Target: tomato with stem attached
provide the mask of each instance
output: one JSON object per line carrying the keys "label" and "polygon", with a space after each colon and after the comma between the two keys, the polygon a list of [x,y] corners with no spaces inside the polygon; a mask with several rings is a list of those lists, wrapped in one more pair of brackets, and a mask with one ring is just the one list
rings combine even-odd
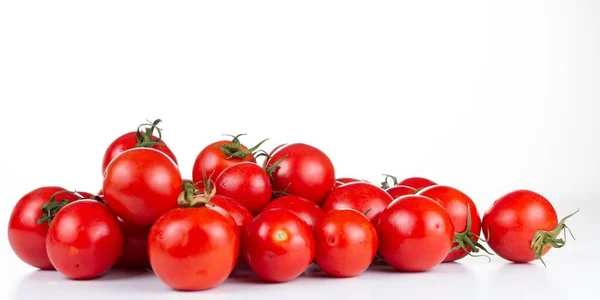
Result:
{"label": "tomato with stem attached", "polygon": [[216,179],[215,183],[217,195],[222,195],[233,199],[237,201],[245,207],[254,215],[258,214],[264,206],[268,204],[271,199],[273,191],[270,177],[267,171],[255,163],[249,162],[245,162],[226,167]]}
{"label": "tomato with stem attached", "polygon": [[362,212],[376,225],[379,214],[394,200],[390,195],[380,188],[372,184],[364,182],[351,182],[334,189],[328,196],[322,207],[326,213],[335,209],[350,208]]}
{"label": "tomato with stem attached", "polygon": [[324,215],[323,210],[317,205],[313,202],[303,198],[297,196],[290,195],[286,196],[283,196],[276,199],[271,202],[263,208],[263,211],[276,208],[281,208],[286,209],[296,214],[301,218],[312,228],[316,222],[320,220]]}

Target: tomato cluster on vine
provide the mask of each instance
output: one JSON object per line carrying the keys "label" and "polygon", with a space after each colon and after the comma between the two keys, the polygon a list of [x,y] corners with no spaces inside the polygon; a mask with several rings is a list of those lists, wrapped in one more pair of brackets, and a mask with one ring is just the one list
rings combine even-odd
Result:
{"label": "tomato cluster on vine", "polygon": [[269,152],[260,149],[266,139],[251,148],[241,143],[242,134],[211,143],[199,151],[192,169],[192,180],[182,177],[176,156],[166,143],[157,120],[139,126],[136,130],[121,135],[109,144],[102,161],[103,188],[96,194],[68,190],[59,186],[44,186],[31,190],[15,203],[8,227],[9,242],[15,254],[24,262],[36,268],[57,271],[71,279],[91,279],[100,277],[114,267],[151,269],[162,282],[174,290],[198,291],[213,288],[223,283],[236,268],[247,268],[266,282],[287,282],[301,276],[313,263],[331,277],[357,277],[376,263],[384,264],[399,272],[426,272],[445,262],[457,261],[469,256],[499,256],[509,261],[523,263],[539,260],[552,248],[562,248],[567,240],[560,233],[570,232],[565,222],[573,213],[560,220],[550,201],[540,194],[530,190],[515,190],[501,196],[482,214],[472,199],[461,190],[419,176],[400,180],[388,174],[380,185],[362,179],[339,177],[329,156],[317,147],[299,142],[279,145]]}

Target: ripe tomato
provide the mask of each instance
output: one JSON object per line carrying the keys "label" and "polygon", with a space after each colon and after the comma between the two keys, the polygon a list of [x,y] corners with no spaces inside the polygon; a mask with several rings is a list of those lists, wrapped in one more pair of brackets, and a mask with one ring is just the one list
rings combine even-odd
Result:
{"label": "ripe tomato", "polygon": [[[104,155],[102,165],[102,173],[104,174],[109,163],[116,157],[123,152],[132,148],[145,147],[153,148],[162,152],[172,159],[175,164],[177,164],[177,159],[173,153],[162,138],[161,129],[156,126],[162,121],[159,118],[152,123],[141,124],[136,131],[126,133],[114,140],[107,148]],[[155,128],[158,133],[158,137],[153,135]]]}
{"label": "ripe tomato", "polygon": [[527,190],[516,190],[504,195],[495,201],[493,205],[485,212],[482,222],[483,232],[491,249],[502,258],[517,263],[526,263],[539,258],[543,262],[542,257],[553,247],[559,248],[565,245],[566,240],[558,237],[563,229],[567,229],[565,223],[566,219],[574,215],[568,215],[559,222],[556,211],[550,202],[543,196],[533,191]]}
{"label": "ripe tomato", "polygon": [[193,182],[198,182],[203,181],[204,175],[208,175],[210,179],[214,181],[227,167],[243,162],[251,162],[256,163],[256,160],[253,154],[265,140],[251,148],[248,148],[240,142],[239,137],[243,135],[242,134],[235,136],[234,135],[231,141],[222,140],[206,146],[197,156],[194,163],[192,175]]}
{"label": "ripe tomato", "polygon": [[215,195],[208,200],[213,204],[221,208],[229,214],[234,220],[239,229],[240,235],[247,225],[252,222],[253,217],[251,213],[242,205],[238,202],[231,198],[219,195]]}
{"label": "ripe tomato", "polygon": [[481,220],[476,206],[472,199],[460,190],[447,186],[438,185],[425,188],[418,192],[418,194],[429,198],[435,201],[445,208],[451,217],[455,232],[453,248],[443,262],[455,261],[465,257],[466,255],[479,252],[480,249],[487,251],[478,241],[481,228]]}
{"label": "ripe tomato", "polygon": [[270,158],[267,164],[267,169],[279,162],[272,172],[273,184],[273,190],[278,191],[284,191],[288,194],[298,196],[314,202],[319,205],[323,202],[334,186],[335,180],[335,173],[333,165],[327,155],[320,150],[310,145],[299,143],[285,145],[277,151]]}
{"label": "ripe tomato", "polygon": [[263,162],[262,165],[263,168],[266,168],[268,161],[269,158],[273,156],[273,154],[277,151],[282,147],[288,144],[285,143],[283,144],[281,144],[272,149],[272,151],[266,155],[265,154],[266,158]]}
{"label": "ripe tomato", "polygon": [[402,185],[411,187],[417,190],[418,190],[431,186],[436,185],[438,184],[426,178],[420,177],[411,177],[403,180],[396,184],[398,185]]}
{"label": "ripe tomato", "polygon": [[217,178],[215,182],[217,195],[221,195],[229,197],[237,201],[245,207],[254,215],[258,214],[264,206],[268,204],[272,196],[272,187],[270,178],[268,174],[265,170],[255,163],[248,162],[244,162],[225,168]]}
{"label": "ripe tomato", "polygon": [[364,182],[364,180],[356,179],[354,178],[344,177],[342,178],[337,178],[336,181],[344,183],[359,182]]}
{"label": "ripe tomato", "polygon": [[409,186],[397,185],[386,189],[386,192],[391,195],[393,199],[396,199],[402,196],[414,194],[418,193],[417,192],[417,190]]}
{"label": "ripe tomato", "polygon": [[453,241],[454,229],[450,215],[442,206],[426,197],[418,195],[406,195],[395,200],[381,213],[377,230],[379,242],[379,253],[383,260],[396,269],[402,271],[426,271],[436,266],[442,262],[451,250]]}
{"label": "ripe tomato", "polygon": [[277,208],[281,208],[289,210],[297,215],[301,218],[308,224],[310,228],[313,228],[314,224],[324,216],[323,210],[317,205],[313,202],[303,198],[297,196],[287,195],[276,199],[268,204],[263,210],[264,211],[271,209]]}
{"label": "ripe tomato", "polygon": [[[19,199],[12,211],[9,222],[8,229],[8,237],[10,246],[16,255],[24,262],[36,268],[47,270],[54,269],[48,257],[46,249],[46,238],[48,230],[48,223],[54,216],[59,209],[68,203],[80,198],[77,195],[67,192],[64,188],[56,186],[44,186],[30,191]],[[47,209],[42,210],[43,204],[46,204]],[[49,208],[47,203],[53,203]]]}
{"label": "ripe tomato", "polygon": [[150,266],[148,255],[148,238],[150,227],[140,227],[129,224],[119,218],[118,220],[122,232],[124,236],[124,241],[122,254],[119,259],[116,265],[123,268],[136,269],[146,268]]}
{"label": "ripe tomato", "polygon": [[299,217],[288,210],[275,208],[265,211],[259,214],[247,228],[243,239],[244,258],[251,270],[264,280],[270,282],[285,282],[293,280],[302,274],[313,261],[315,248],[313,235],[309,226]]}
{"label": "ripe tomato", "polygon": [[194,291],[210,289],[219,285],[226,280],[233,270],[239,254],[239,234],[238,229],[232,217],[218,210],[204,206],[204,207],[179,208],[171,210],[160,217],[152,227],[149,237],[148,248],[151,267],[159,279],[174,290]]}
{"label": "ripe tomato", "polygon": [[315,261],[322,270],[331,275],[337,277],[350,277],[357,276],[366,270],[372,262],[376,254],[378,246],[378,240],[377,233],[374,226],[364,215],[357,211],[349,209],[343,209],[329,211],[324,217],[316,223],[313,230],[316,248],[315,253]]}
{"label": "ripe tomato", "polygon": [[126,151],[115,158],[107,168],[103,184],[104,199],[111,210],[119,217],[135,226],[148,227],[165,212],[177,207],[177,199],[182,189],[182,178],[176,164],[160,151],[150,148],[135,148]]}
{"label": "ripe tomato", "polygon": [[334,188],[336,188],[340,186],[346,184],[344,183],[339,181],[335,181],[334,184]]}
{"label": "ripe tomato", "polygon": [[372,184],[364,182],[351,182],[334,189],[329,195],[323,205],[323,209],[326,213],[332,210],[337,209],[348,208],[356,210],[365,214],[370,219],[373,224],[377,224],[378,215],[394,200],[390,195],[380,188]]}
{"label": "ripe tomato", "polygon": [[102,275],[110,269],[118,260],[123,250],[123,235],[117,219],[104,204],[98,201],[85,199],[68,204],[57,213],[50,225],[46,241],[46,245],[48,256],[54,267],[65,276],[72,279],[91,279]]}

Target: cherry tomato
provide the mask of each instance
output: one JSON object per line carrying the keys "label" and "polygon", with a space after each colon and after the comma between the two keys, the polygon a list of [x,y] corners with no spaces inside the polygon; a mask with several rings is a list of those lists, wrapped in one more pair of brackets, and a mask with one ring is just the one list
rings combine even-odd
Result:
{"label": "cherry tomato", "polygon": [[71,279],[89,279],[99,277],[108,271],[117,261],[122,253],[124,238],[117,219],[104,204],[98,201],[85,199],[68,204],[58,212],[50,224],[46,241],[46,245],[48,256],[54,267],[62,274]]}
{"label": "cherry tomato", "polygon": [[308,224],[310,228],[313,228],[314,224],[324,216],[323,210],[317,205],[313,202],[303,198],[297,196],[287,195],[276,199],[268,204],[263,210],[264,211],[270,209],[277,208],[281,208],[289,210],[297,215],[301,218]]}
{"label": "cherry tomato", "polygon": [[[46,238],[48,230],[48,222],[37,222],[47,214],[42,209],[43,205],[48,203],[54,194],[55,196],[52,202],[57,204],[64,201],[71,202],[78,199],[77,195],[67,192],[63,187],[53,186],[44,186],[30,191],[19,199],[12,211],[9,222],[8,229],[8,238],[10,246],[16,255],[24,262],[36,268],[46,270],[50,270],[54,269],[48,257],[46,249]],[[60,206],[54,205],[53,214],[57,212]]]}
{"label": "cherry tomato", "polygon": [[194,163],[192,175],[193,182],[198,182],[203,181],[205,175],[214,181],[226,168],[242,162],[251,162],[256,163],[256,160],[252,153],[258,149],[265,140],[250,149],[241,143],[239,139],[241,135],[232,137],[234,138],[230,141],[222,140],[206,146],[197,156]]}
{"label": "cherry tomato", "polygon": [[269,153],[267,157],[263,162],[262,167],[264,168],[266,167],[268,162],[268,158],[274,156],[272,155],[282,147],[288,144],[284,143],[277,146]]}
{"label": "cherry tomato", "polygon": [[211,203],[221,208],[229,214],[234,220],[239,229],[240,233],[244,231],[246,226],[252,221],[253,217],[251,213],[242,205],[238,202],[231,198],[219,195],[215,195],[209,199],[210,203]]}
{"label": "cherry tomato", "polygon": [[182,189],[182,178],[176,164],[160,151],[150,148],[135,148],[126,151],[115,158],[107,168],[103,184],[104,199],[111,210],[126,222],[139,227],[150,227],[160,216],[178,205],[177,199]]}
{"label": "cherry tomato", "polygon": [[[162,138],[161,129],[156,126],[162,121],[159,119],[150,124],[143,124],[139,126],[137,131],[126,133],[114,140],[107,148],[105,152],[102,164],[102,173],[104,174],[109,163],[116,157],[123,152],[130,149],[140,147],[148,147],[153,148],[162,152],[172,159],[175,164],[177,164],[177,160],[174,154],[167,145]],[[155,128],[158,133],[158,137],[153,135]]]}
{"label": "cherry tomato", "polygon": [[195,207],[191,208],[177,208],[166,213],[157,220],[150,231],[148,248],[151,267],[159,279],[174,290],[192,291],[205,290],[218,286],[226,280],[233,270],[239,254],[239,234],[238,229],[232,217],[218,210],[207,207]]}
{"label": "cherry tomato", "polygon": [[442,263],[452,248],[454,229],[450,215],[441,205],[426,197],[418,195],[406,195],[395,200],[381,213],[377,230],[379,242],[379,253],[383,260],[396,269],[402,271],[426,271]]}
{"label": "cherry tomato", "polygon": [[355,178],[344,177],[342,178],[337,178],[336,181],[344,183],[359,182],[364,182],[364,180],[357,179]]}
{"label": "cherry tomato", "polygon": [[315,248],[313,235],[309,226],[299,217],[288,210],[275,208],[260,213],[246,229],[243,245],[245,260],[251,270],[264,280],[270,282],[285,282],[293,280],[302,274],[313,261]]}
{"label": "cherry tomato", "polygon": [[245,207],[254,215],[258,214],[264,206],[268,204],[272,196],[272,187],[270,178],[267,172],[257,164],[249,162],[244,162],[226,168],[217,178],[215,182],[217,195],[221,195],[229,197],[237,201]]}
{"label": "cherry tomato", "polygon": [[386,192],[391,195],[393,199],[406,195],[416,194],[417,190],[409,186],[397,185],[386,189]]}
{"label": "cherry tomato", "polygon": [[150,229],[149,227],[142,227],[134,226],[126,222],[119,218],[118,219],[121,230],[124,236],[124,241],[122,254],[119,259],[116,265],[123,268],[134,269],[139,269],[146,268],[150,266],[148,255],[148,237]]}
{"label": "cherry tomato", "polygon": [[455,250],[449,253],[444,262],[456,261],[464,257],[472,252],[478,252],[480,248],[487,252],[483,246],[477,242],[481,229],[481,220],[476,206],[472,199],[460,190],[452,187],[440,185],[431,186],[421,190],[418,194],[429,198],[435,201],[445,208],[451,217],[455,232],[453,248]]}
{"label": "cherry tomato", "polygon": [[516,190],[504,195],[495,201],[493,205],[485,212],[482,222],[483,232],[491,249],[502,258],[517,263],[527,263],[539,258],[543,262],[542,257],[554,246],[564,246],[566,239],[557,238],[565,227],[565,220],[574,214],[570,214],[559,222],[556,211],[550,202],[542,195],[530,190]]}
{"label": "cherry tomato", "polygon": [[314,202],[319,205],[323,202],[334,186],[335,180],[335,171],[332,163],[328,156],[320,150],[310,145],[299,143],[285,145],[274,153],[267,163],[268,168],[272,167],[276,162],[280,164],[274,168],[272,173],[273,181],[273,190],[278,191],[284,191],[289,194],[298,196]]}
{"label": "cherry tomato", "polygon": [[356,210],[365,214],[370,219],[373,224],[377,224],[378,215],[394,200],[390,195],[380,188],[372,184],[364,182],[352,182],[341,186],[333,190],[329,195],[323,205],[323,209],[326,213],[332,210],[337,209],[348,208]]}
{"label": "cherry tomato", "polygon": [[330,275],[337,277],[352,277],[357,276],[366,270],[372,262],[376,254],[378,246],[378,240],[377,233],[374,226],[364,215],[357,211],[349,209],[331,210],[326,214],[323,219],[319,220],[314,227],[313,231],[315,240],[315,261],[320,268]]}
{"label": "cherry tomato", "polygon": [[344,182],[336,181],[334,183],[334,188],[336,188],[340,186],[345,184]]}
{"label": "cherry tomato", "polygon": [[403,180],[396,184],[398,185],[402,185],[414,188],[414,189],[419,190],[430,186],[437,185],[437,183],[426,178],[420,177],[411,177]]}

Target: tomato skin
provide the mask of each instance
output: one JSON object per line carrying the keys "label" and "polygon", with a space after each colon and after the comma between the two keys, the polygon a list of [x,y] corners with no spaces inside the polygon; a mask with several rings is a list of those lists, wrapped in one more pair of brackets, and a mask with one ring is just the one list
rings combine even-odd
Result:
{"label": "tomato skin", "polygon": [[396,199],[402,196],[414,194],[418,193],[416,189],[408,186],[401,185],[397,185],[386,189],[387,193],[391,195],[393,199]]}
{"label": "tomato skin", "polygon": [[376,254],[378,246],[378,239],[376,230],[373,224],[364,215],[357,211],[349,209],[342,209],[328,212],[323,219],[319,220],[314,227],[313,231],[315,240],[315,261],[320,268],[330,275],[336,277],[352,277],[357,276],[366,270],[370,265]]}
{"label": "tomato skin", "polygon": [[[460,233],[464,232],[466,230],[467,222],[467,206],[469,206],[471,221],[471,227],[470,232],[475,235],[472,240],[476,242],[481,231],[481,219],[476,206],[472,199],[467,195],[458,189],[447,186],[437,185],[425,188],[418,192],[418,194],[429,198],[435,201],[445,208],[451,217],[455,232]],[[449,253],[443,262],[449,262],[458,260],[468,255],[469,254],[462,249],[457,250]],[[453,243],[452,247],[457,246],[457,243]],[[468,246],[467,250],[471,250]]]}
{"label": "tomato skin", "polygon": [[272,149],[272,150],[268,155],[267,159],[264,160],[262,164],[263,169],[264,168],[266,167],[268,162],[268,158],[273,156],[273,154],[279,150],[281,148],[286,145],[288,144],[286,143],[282,143],[284,144],[281,144]]}
{"label": "tomato skin", "polygon": [[[517,263],[527,263],[535,260],[535,256],[531,246],[532,239],[538,230],[554,230],[558,225],[558,219],[556,211],[550,202],[543,196],[533,191],[523,189],[510,192],[497,199],[489,209],[484,214],[482,222],[482,230],[490,247],[496,254],[505,259]],[[542,254],[544,255],[551,249],[548,247],[543,250]]]}
{"label": "tomato skin", "polygon": [[265,170],[255,163],[249,162],[243,162],[226,168],[216,179],[215,183],[216,187],[216,193],[234,199],[245,207],[254,215],[258,214],[264,206],[268,204],[272,196],[272,187],[270,178]]}
{"label": "tomato skin", "polygon": [[345,184],[344,182],[336,181],[335,180],[334,187],[335,188],[336,188],[340,186]]}
{"label": "tomato skin", "polygon": [[211,203],[221,208],[231,216],[234,220],[239,229],[240,233],[244,231],[247,225],[252,222],[253,217],[251,213],[242,205],[238,202],[231,198],[224,196],[216,195],[209,199]]}
{"label": "tomato skin", "polygon": [[[104,155],[102,165],[102,173],[104,174],[109,163],[116,157],[125,151],[135,148],[138,142],[136,132],[128,132],[119,137],[112,142],[107,148]],[[152,148],[162,152],[168,156],[176,164],[178,163],[175,155],[174,154],[164,141],[165,140],[161,139],[161,143],[154,145]],[[154,135],[154,139],[156,140],[159,138]]]}
{"label": "tomato skin", "polygon": [[[232,141],[221,140],[223,141],[218,141],[205,147],[197,156],[193,165],[192,178],[194,182],[200,182],[204,180],[203,171],[204,171],[207,177],[214,181],[226,168],[242,162],[251,162],[256,163],[254,156],[250,153],[246,155],[243,159],[235,157],[228,158],[226,154],[216,146],[231,145]],[[241,148],[244,149],[249,149],[242,143]]]}
{"label": "tomato skin", "polygon": [[325,214],[321,208],[313,202],[309,200],[296,196],[291,195],[287,195],[276,199],[268,204],[263,210],[264,211],[271,209],[277,208],[281,208],[286,209],[296,214],[308,224],[310,228],[313,228],[314,224],[324,216]]}
{"label": "tomato skin", "polygon": [[333,188],[335,181],[335,172],[333,164],[327,155],[320,150],[312,146],[301,143],[296,143],[283,146],[273,154],[266,165],[269,166],[283,158],[280,164],[276,167],[272,175],[274,181],[273,186],[273,190],[278,191],[286,191],[287,194],[295,195],[314,202],[318,205],[322,203]]}
{"label": "tomato skin", "polygon": [[454,232],[454,228],[449,214],[442,206],[426,197],[418,195],[406,195],[395,200],[381,213],[377,230],[379,241],[379,254],[389,265],[400,271],[419,272],[426,271],[442,263],[452,247]]}
{"label": "tomato skin", "polygon": [[54,267],[62,274],[71,279],[79,280],[96,278],[104,274],[118,261],[123,249],[123,235],[117,219],[104,204],[98,201],[85,199],[70,203],[61,209],[56,215],[49,227],[46,243],[48,256]]}
{"label": "tomato skin", "polygon": [[136,148],[125,151],[115,158],[107,168],[103,184],[104,200],[111,210],[119,217],[135,226],[144,227],[149,227],[164,213],[178,206],[177,199],[182,189],[182,178],[176,164],[160,151],[149,148]]}
{"label": "tomato skin", "polygon": [[362,180],[354,178],[347,177],[343,177],[341,178],[337,178],[336,181],[343,183],[360,182],[364,182],[364,180]]}
{"label": "tomato skin", "polygon": [[[43,204],[47,203],[54,193],[66,190],[58,186],[43,186],[30,191],[21,197],[13,208],[9,221],[8,230],[8,238],[10,246],[16,255],[24,262],[36,268],[44,270],[50,270],[54,269],[48,257],[46,247],[46,238],[49,226],[47,222],[40,224],[37,223],[38,219],[43,216],[41,208]],[[71,193],[62,193],[56,195],[55,200],[59,201],[66,200],[71,202],[79,198]]]}
{"label": "tomato skin", "polygon": [[397,185],[401,185],[411,187],[417,190],[418,190],[431,186],[436,185],[438,184],[429,179],[421,177],[411,177],[403,180],[398,183]]}
{"label": "tomato skin", "polygon": [[323,205],[323,209],[326,213],[335,209],[350,208],[366,214],[373,224],[377,224],[377,219],[379,215],[394,199],[387,192],[372,184],[364,182],[351,182],[334,189],[329,195]]}
{"label": "tomato skin", "polygon": [[119,218],[119,225],[124,236],[124,241],[122,254],[119,259],[116,265],[119,267],[129,269],[139,269],[146,268],[150,266],[148,255],[148,237],[150,229],[149,227],[140,227],[129,224]]}
{"label": "tomato skin", "polygon": [[247,228],[243,240],[244,257],[247,264],[256,275],[268,282],[285,282],[293,280],[302,274],[313,261],[315,248],[314,239],[310,227],[300,217],[288,210],[275,208],[265,211],[259,214]]}
{"label": "tomato skin", "polygon": [[233,218],[215,209],[207,207],[197,207],[193,208],[178,208],[170,211],[160,217],[152,227],[149,235],[148,250],[151,265],[154,272],[161,281],[174,290],[195,291],[211,289],[223,283],[232,272],[239,254],[239,232]]}

